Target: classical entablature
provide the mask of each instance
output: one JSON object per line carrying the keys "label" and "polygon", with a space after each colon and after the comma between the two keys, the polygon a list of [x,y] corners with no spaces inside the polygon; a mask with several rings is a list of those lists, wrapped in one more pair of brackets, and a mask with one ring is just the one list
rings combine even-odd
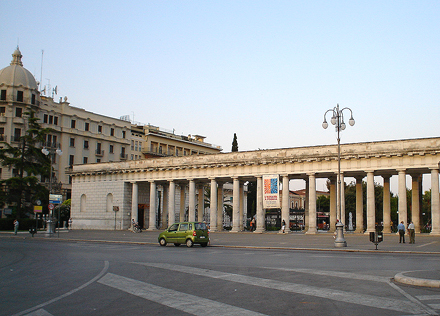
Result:
{"label": "classical entablature", "polygon": [[[111,181],[143,185],[152,183],[167,187],[169,183],[205,183],[211,182],[211,188],[218,187],[218,183],[225,182],[257,180],[266,174],[278,174],[286,181],[293,179],[304,179],[308,183],[313,180],[312,190],[316,178],[334,178],[338,171],[338,145],[329,145],[239,152],[206,155],[160,158],[121,162],[81,165],[74,166],[71,175],[73,179],[73,189],[78,197],[85,192],[85,183],[94,183],[98,186],[101,181]],[[438,217],[438,173],[440,158],[440,138],[425,138],[401,140],[346,144],[341,145],[341,172],[344,177],[355,177],[359,182],[367,175],[367,182],[373,182],[372,176],[381,176],[388,180],[391,175],[399,175],[399,184],[404,181],[406,173],[421,182],[420,175],[430,173],[433,177],[433,196],[433,232],[440,232],[440,225]],[[309,192],[309,213],[316,212],[316,207],[313,203],[314,192]],[[374,217],[369,213],[367,217],[367,231],[374,229]],[[399,205],[399,214],[406,223],[406,205]],[[121,199],[129,199],[125,202],[131,205],[132,192],[130,197],[125,194]],[[317,228],[312,222],[308,227],[310,234]],[[364,226],[360,218],[356,218],[358,225]],[[260,225],[263,225],[263,218],[260,213]],[[256,227],[262,230],[263,226],[258,227],[258,215]],[[309,217],[308,221],[313,221],[313,216]],[[370,190],[374,183],[369,183]],[[369,212],[373,212],[370,205]],[[336,215],[332,218],[336,222]],[[357,217],[363,216],[357,213]]]}

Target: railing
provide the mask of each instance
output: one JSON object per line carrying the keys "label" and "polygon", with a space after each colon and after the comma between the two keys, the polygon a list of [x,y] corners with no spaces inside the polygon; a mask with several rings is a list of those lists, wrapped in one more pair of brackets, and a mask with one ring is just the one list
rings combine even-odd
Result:
{"label": "railing", "polygon": [[104,151],[102,150],[96,150],[95,153],[96,156],[101,156],[101,158],[104,154]]}

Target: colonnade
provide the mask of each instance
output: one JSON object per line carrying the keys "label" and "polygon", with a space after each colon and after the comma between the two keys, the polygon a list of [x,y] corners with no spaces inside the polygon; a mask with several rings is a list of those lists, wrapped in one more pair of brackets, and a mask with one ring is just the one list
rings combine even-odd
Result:
{"label": "colonnade", "polygon": [[[224,184],[232,181],[232,232],[243,231],[246,218],[244,186],[247,178],[232,177],[227,179],[217,178],[210,178],[209,182],[196,179],[159,181],[149,180],[149,189],[150,203],[148,229],[153,230],[174,224],[177,213],[180,221],[185,221],[186,201],[185,194],[188,189],[188,206],[187,221],[203,221],[205,199],[204,192],[209,183],[210,190],[209,203],[209,224],[212,232],[223,230]],[[396,171],[398,175],[398,222],[402,221],[407,225],[412,221],[415,226],[416,232],[420,232],[420,201],[422,173],[400,169]],[[371,170],[360,174],[353,175],[347,174],[347,177],[355,177],[356,197],[356,209],[355,216],[356,232],[363,233],[366,225],[365,234],[376,230],[375,188],[375,171]],[[306,200],[305,225],[307,234],[317,234],[316,180],[320,173],[308,173],[304,179],[306,183]],[[431,170],[431,193],[432,234],[440,233],[439,221],[440,217],[439,192],[439,169],[435,168]],[[330,230],[333,232],[337,219],[346,225],[345,210],[345,199],[341,199],[341,219],[338,214],[337,205],[338,186],[336,182],[337,176],[327,176],[330,181]],[[391,203],[390,180],[391,174],[383,174],[383,233],[391,233]],[[256,213],[256,228],[255,232],[260,233],[265,230],[265,211],[263,207],[263,200],[262,175],[255,176],[257,184]],[[138,182],[132,181],[132,218],[138,222]],[[156,225],[158,207],[157,202],[157,184],[162,185],[163,197],[163,207],[160,226]],[[408,217],[408,208],[406,194],[406,177],[408,173],[412,178],[411,218]],[[281,216],[287,223],[290,217],[289,198],[282,198]],[[290,192],[283,188],[289,188],[289,181],[295,178],[294,175],[285,174],[281,176],[283,192]],[[367,185],[366,218],[363,211],[364,207],[362,181],[365,177]],[[176,185],[180,187],[180,209],[177,209],[176,198]],[[341,173],[341,182],[344,183],[344,173]],[[344,190],[343,184],[340,190]],[[345,191],[341,191],[342,197]]]}

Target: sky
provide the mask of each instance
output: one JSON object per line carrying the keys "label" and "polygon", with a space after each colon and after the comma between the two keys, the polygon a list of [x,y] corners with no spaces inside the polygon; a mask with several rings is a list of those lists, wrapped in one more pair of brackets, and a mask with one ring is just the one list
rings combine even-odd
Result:
{"label": "sky", "polygon": [[[336,144],[335,128],[322,129],[324,113],[338,105],[351,108],[356,124],[341,133],[341,144],[439,136],[440,100],[440,1],[375,1],[276,1],[227,1],[173,1],[26,1],[16,0],[0,2],[0,39],[0,68],[8,66],[12,59],[11,55],[18,44],[23,56],[23,65],[44,85],[58,88],[55,100],[67,96],[70,105],[115,118],[127,115],[134,121],[150,124],[185,135],[204,135],[209,143],[222,146],[224,152],[231,152],[234,132],[237,136],[240,151]],[[350,112],[346,110],[344,114],[348,122]]]}

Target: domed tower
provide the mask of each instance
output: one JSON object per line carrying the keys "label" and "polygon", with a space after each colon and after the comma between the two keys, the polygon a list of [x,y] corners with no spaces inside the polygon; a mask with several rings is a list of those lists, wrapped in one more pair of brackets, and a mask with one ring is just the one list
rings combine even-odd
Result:
{"label": "domed tower", "polygon": [[8,104],[10,104],[15,102],[21,106],[30,105],[39,105],[40,97],[40,92],[39,94],[37,83],[34,77],[28,70],[23,67],[22,59],[22,55],[18,47],[12,54],[13,58],[10,65],[0,70],[0,92],[1,90],[0,100],[3,104],[6,100]]}

